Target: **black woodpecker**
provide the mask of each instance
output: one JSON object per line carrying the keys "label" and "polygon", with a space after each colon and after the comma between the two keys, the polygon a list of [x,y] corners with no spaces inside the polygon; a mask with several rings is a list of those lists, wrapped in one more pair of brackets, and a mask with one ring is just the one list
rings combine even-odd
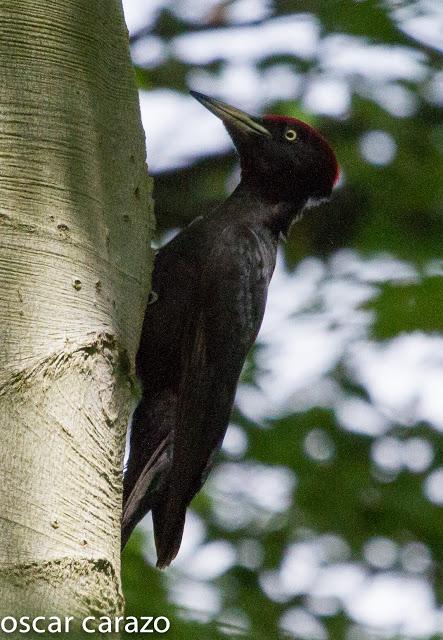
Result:
{"label": "black woodpecker", "polygon": [[148,511],[152,511],[158,567],[167,567],[179,552],[187,507],[206,480],[225,435],[242,366],[260,328],[265,308],[268,287],[273,273],[279,236],[286,236],[291,224],[309,203],[329,198],[338,176],[338,165],[331,147],[312,127],[297,119],[274,115],[255,117],[215,99],[192,91],[194,98],[222,120],[240,156],[241,180],[236,189],[223,204],[207,216],[196,220],[159,251],[155,261],[150,302],[147,306],[135,370],[142,386],[142,398],[133,415],[130,442],[130,453],[124,480],[122,528],[122,549],[136,525]]}

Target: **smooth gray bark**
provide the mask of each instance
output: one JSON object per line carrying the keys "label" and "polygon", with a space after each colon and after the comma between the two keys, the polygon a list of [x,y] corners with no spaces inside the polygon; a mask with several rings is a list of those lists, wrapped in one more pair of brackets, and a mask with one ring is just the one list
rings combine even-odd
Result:
{"label": "smooth gray bark", "polygon": [[152,225],[151,185],[146,172],[144,139],[134,78],[129,56],[126,29],[119,0],[19,0],[0,3],[0,531],[0,615],[32,614],[81,616],[120,613],[122,606],[119,539],[120,531],[121,468],[126,427],[131,407],[131,376],[149,284],[150,258],[149,244]]}

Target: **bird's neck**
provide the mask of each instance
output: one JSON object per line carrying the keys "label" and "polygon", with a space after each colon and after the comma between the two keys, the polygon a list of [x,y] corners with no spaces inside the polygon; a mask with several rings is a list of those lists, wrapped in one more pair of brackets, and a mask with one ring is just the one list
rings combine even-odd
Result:
{"label": "bird's neck", "polygon": [[262,193],[252,183],[252,186],[247,180],[242,180],[226,202],[238,212],[238,217],[248,221],[263,224],[268,227],[278,236],[282,234],[286,236],[293,221],[300,216],[306,203],[305,198],[296,199],[289,202],[282,201]]}

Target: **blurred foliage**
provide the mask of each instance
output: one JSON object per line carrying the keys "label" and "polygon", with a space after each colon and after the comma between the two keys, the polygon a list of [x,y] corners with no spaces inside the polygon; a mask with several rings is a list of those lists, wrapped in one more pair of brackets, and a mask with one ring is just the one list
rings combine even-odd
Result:
{"label": "blurred foliage", "polygon": [[[361,624],[341,602],[329,611],[318,611],[307,591],[281,593],[265,586],[267,577],[281,575],[290,553],[304,543],[317,544],[331,536],[342,544],[342,552],[323,557],[320,567],[349,566],[362,568],[368,578],[383,572],[422,580],[431,588],[436,608],[443,605],[443,509],[428,499],[424,489],[429,474],[443,465],[443,446],[440,433],[431,423],[404,421],[391,414],[386,434],[359,433],[344,427],[334,406],[320,406],[271,416],[258,427],[237,409],[234,418],[247,437],[247,447],[234,464],[286,469],[295,479],[289,507],[276,513],[262,508],[245,526],[229,527],[218,514],[218,497],[210,483],[192,504],[205,528],[205,543],[226,540],[237,550],[236,560],[222,573],[202,581],[218,591],[219,610],[205,615],[178,605],[173,589],[179,583],[192,589],[194,578],[187,576],[185,564],[160,574],[145,557],[145,547],[152,548],[151,536],[137,530],[124,553],[122,566],[127,615],[167,615],[172,623],[170,637],[186,640],[192,638],[294,638],[366,640],[372,638],[437,638],[441,635],[388,630]],[[198,68],[179,58],[173,45],[175,37],[233,29],[259,28],[279,16],[313,15],[319,26],[319,47],[335,33],[354,38],[363,46],[386,46],[385,56],[405,48],[422,65],[422,74],[390,79],[339,70],[336,75],[346,82],[352,99],[346,112],[334,117],[310,113],[303,100],[311,82],[336,71],[322,68],[318,53],[308,58],[266,55],[256,64],[259,73],[285,63],[302,77],[301,89],[294,102],[283,98],[265,106],[266,111],[298,115],[319,127],[336,151],[344,177],[331,202],[313,210],[300,221],[283,248],[288,269],[293,269],[303,258],[313,255],[327,261],[343,248],[352,248],[365,258],[381,254],[407,261],[416,272],[414,277],[377,283],[376,291],[363,308],[373,314],[369,337],[383,346],[396,337],[417,332],[433,335],[443,329],[443,290],[442,281],[443,121],[437,89],[441,51],[407,34],[401,12],[416,10],[417,17],[426,13],[426,2],[366,0],[309,1],[274,0],[266,3],[267,15],[251,15],[247,22],[237,25],[229,12],[239,2],[210,3],[199,19],[187,18],[181,2],[165,2],[151,23],[130,37],[133,46],[152,36],[159,38],[167,54],[156,64],[135,68],[140,88],[150,91],[166,88],[185,93],[197,70],[217,78],[227,65],[223,56]],[[159,233],[180,227],[223,200],[237,161],[233,155],[202,157],[189,166],[156,175],[155,198]],[[429,464],[414,470],[405,465],[391,468],[378,465],[373,447],[385,437],[401,446],[418,441],[427,443],[433,452]],[[346,398],[358,398],[379,411],[370,395],[341,359],[326,375]],[[387,132],[396,146],[392,160],[380,164],[365,156],[361,146],[367,132]],[[381,539],[392,542],[398,552],[395,559],[384,567],[368,560],[368,542]],[[379,99],[385,90],[394,88],[409,100],[411,107],[403,112]],[[281,617],[290,612],[306,614],[312,625],[295,624],[296,631],[282,631]],[[260,345],[253,350],[242,383],[256,385]],[[256,563],[243,561],[239,549],[246,539],[258,546]],[[400,561],[408,549],[420,549],[431,561],[408,563]],[[313,454],[306,445],[316,438]]]}
{"label": "blurred foliage", "polygon": [[419,284],[397,285],[385,284],[380,295],[373,304],[376,314],[376,318],[373,328],[374,335],[380,339],[392,338],[402,332],[419,330],[431,332],[443,331],[443,289],[441,277],[436,276],[427,278],[423,278]]}

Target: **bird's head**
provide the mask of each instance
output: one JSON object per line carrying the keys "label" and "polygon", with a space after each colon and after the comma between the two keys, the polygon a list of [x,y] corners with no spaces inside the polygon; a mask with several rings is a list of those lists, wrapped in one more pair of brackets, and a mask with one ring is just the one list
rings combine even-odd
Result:
{"label": "bird's head", "polygon": [[296,203],[321,200],[330,197],[332,189],[338,178],[339,170],[335,155],[328,143],[313,127],[297,119],[278,115],[266,115],[262,117],[255,117],[225,103],[194,91],[190,93],[208,109],[222,120],[234,143],[239,154],[242,172],[242,179],[263,196],[273,202]]}

